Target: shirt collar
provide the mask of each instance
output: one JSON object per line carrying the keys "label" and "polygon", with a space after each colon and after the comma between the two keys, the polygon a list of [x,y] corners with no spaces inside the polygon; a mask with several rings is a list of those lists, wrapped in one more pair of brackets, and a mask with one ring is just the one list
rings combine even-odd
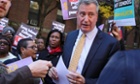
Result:
{"label": "shirt collar", "polygon": [[[86,32],[86,37],[89,39],[91,39],[96,36],[96,35],[98,31],[97,27],[95,26],[92,31],[91,31],[87,33]],[[82,35],[83,33],[80,28],[78,37],[79,39]]]}

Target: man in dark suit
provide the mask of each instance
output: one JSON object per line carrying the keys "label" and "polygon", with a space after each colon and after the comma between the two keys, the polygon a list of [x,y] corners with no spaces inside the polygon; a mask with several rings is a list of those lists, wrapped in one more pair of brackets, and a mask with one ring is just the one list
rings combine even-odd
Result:
{"label": "man in dark suit", "polygon": [[[67,77],[70,83],[73,84],[95,84],[98,77],[101,71],[104,67],[110,57],[111,56],[117,51],[119,50],[119,44],[117,40],[109,35],[104,33],[97,28],[96,26],[96,22],[97,22],[99,6],[97,1],[95,0],[79,0],[79,2],[77,14],[77,26],[79,30],[76,30],[68,34],[65,41],[63,54],[62,58],[63,57],[64,64],[65,64],[67,68],[69,68],[70,62],[72,59],[75,49],[77,45],[78,41],[82,34],[84,34],[86,35],[86,39],[84,45],[76,70],[77,71],[70,71],[70,74],[67,75]],[[59,73],[60,72],[55,72],[55,70],[56,69],[52,68],[49,73],[50,76],[55,79],[58,79],[57,73]]]}
{"label": "man in dark suit", "polygon": [[97,84],[140,84],[140,79],[139,81],[140,75],[140,50],[131,50],[127,51],[119,51],[113,55],[107,64],[102,71],[99,77]]}

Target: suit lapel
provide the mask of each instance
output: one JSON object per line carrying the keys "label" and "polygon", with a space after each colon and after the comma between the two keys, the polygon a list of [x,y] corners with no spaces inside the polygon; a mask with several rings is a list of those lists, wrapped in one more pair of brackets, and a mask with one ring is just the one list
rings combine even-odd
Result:
{"label": "suit lapel", "polygon": [[93,59],[96,53],[96,52],[98,49],[103,40],[103,36],[101,31],[99,29],[98,32],[95,38],[94,42],[93,42],[87,57],[82,71],[82,74],[84,74],[86,70],[89,66],[88,66]]}
{"label": "suit lapel", "polygon": [[68,67],[70,59],[71,59],[72,51],[76,41],[79,31],[77,29],[77,31],[70,33],[72,34],[68,36],[69,38],[67,40],[66,45],[67,47],[66,48],[67,52],[66,50],[67,53],[64,54],[67,56],[64,56],[63,60],[66,66],[67,67]]}

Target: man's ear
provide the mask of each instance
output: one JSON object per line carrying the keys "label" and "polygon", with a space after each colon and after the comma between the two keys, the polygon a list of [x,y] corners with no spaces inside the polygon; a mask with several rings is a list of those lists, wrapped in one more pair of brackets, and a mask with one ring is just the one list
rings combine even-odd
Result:
{"label": "man's ear", "polygon": [[26,49],[23,47],[20,48],[21,53],[25,51]]}

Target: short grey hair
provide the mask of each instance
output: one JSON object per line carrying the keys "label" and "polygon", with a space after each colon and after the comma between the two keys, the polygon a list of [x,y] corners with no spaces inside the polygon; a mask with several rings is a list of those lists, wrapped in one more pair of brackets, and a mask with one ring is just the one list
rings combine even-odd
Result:
{"label": "short grey hair", "polygon": [[92,3],[96,5],[96,10],[98,14],[99,9],[99,5],[97,0],[79,0],[78,7],[79,10],[79,6],[82,4],[84,4],[88,5]]}

